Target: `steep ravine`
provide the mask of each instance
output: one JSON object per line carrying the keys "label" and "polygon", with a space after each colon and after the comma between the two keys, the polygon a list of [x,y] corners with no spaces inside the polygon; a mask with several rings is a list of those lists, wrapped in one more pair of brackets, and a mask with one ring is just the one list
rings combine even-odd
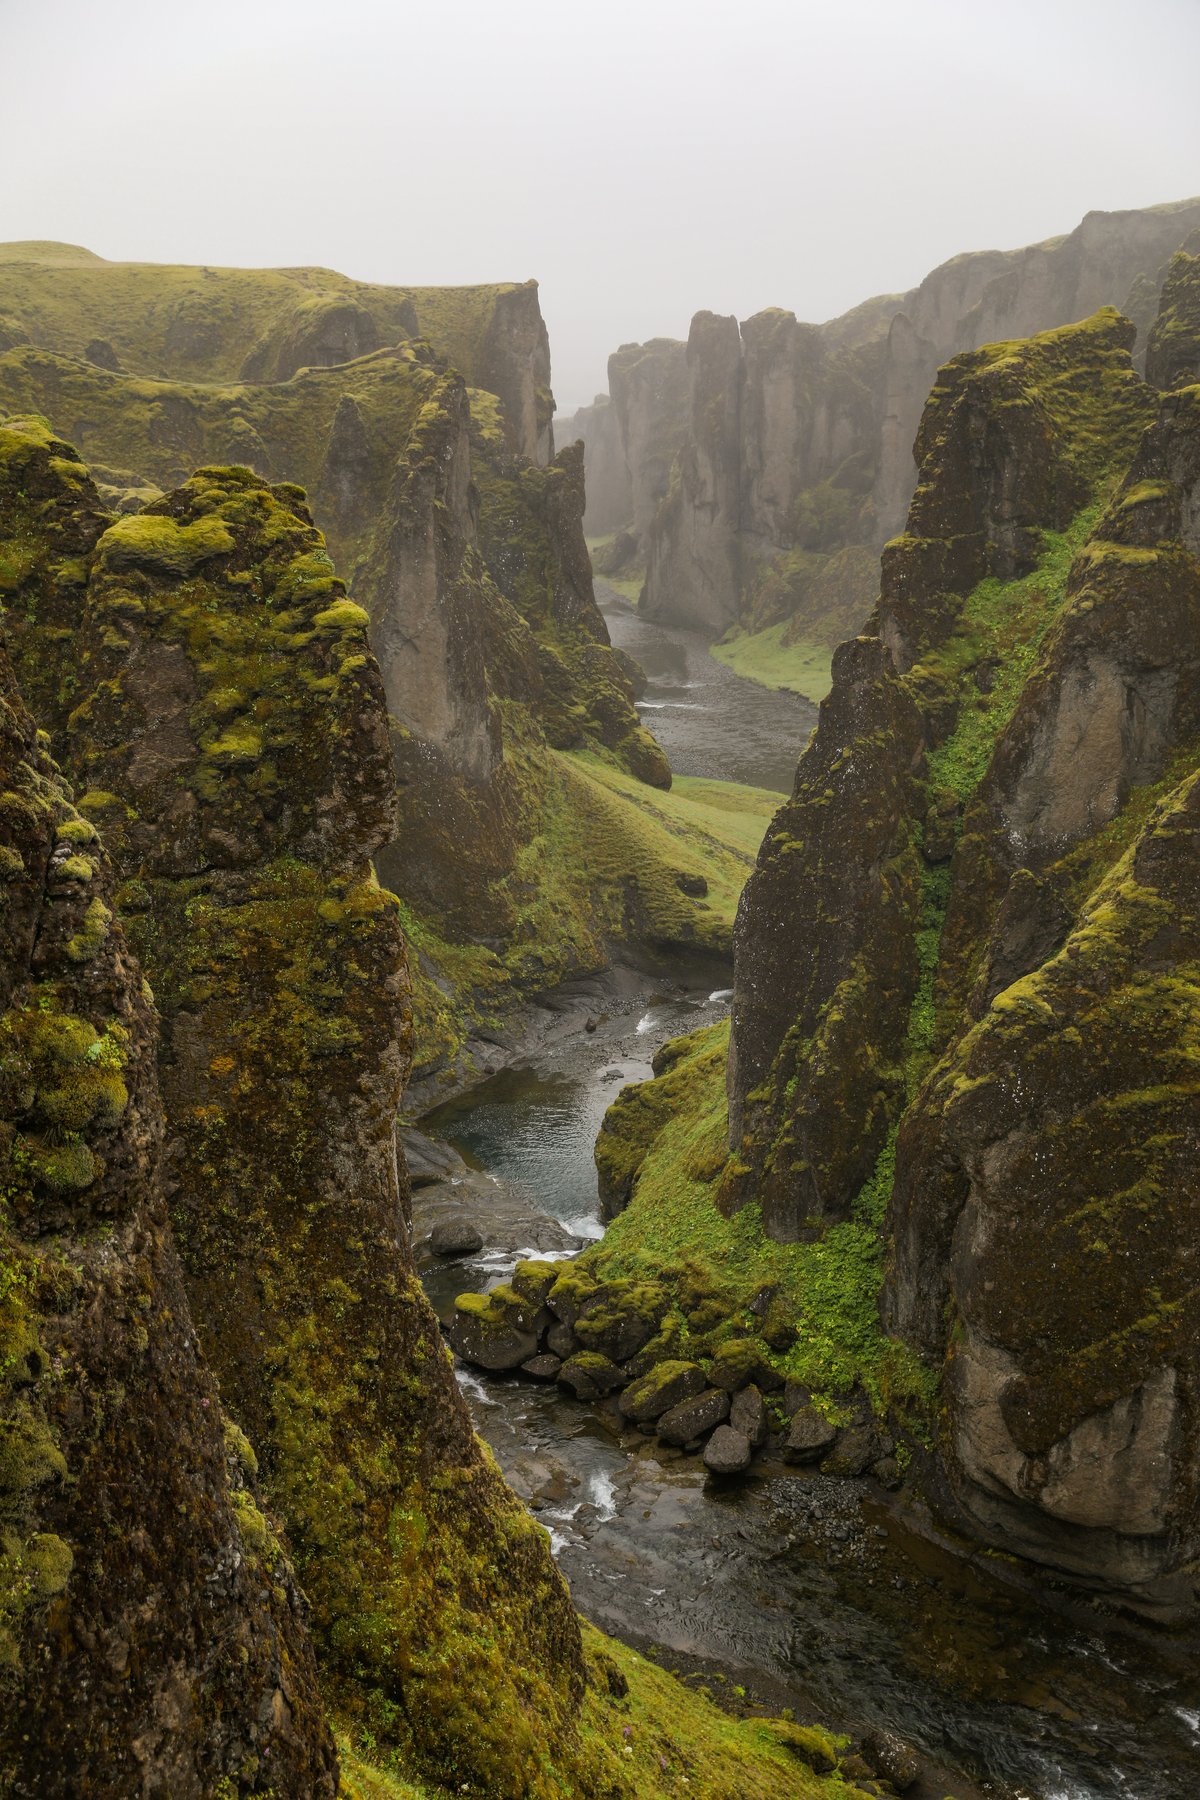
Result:
{"label": "steep ravine", "polygon": [[[1200,1681],[1185,1652],[1166,1651],[1152,1639],[1104,1641],[1093,1620],[1047,1617],[1034,1594],[938,1531],[929,1518],[907,1519],[875,1482],[836,1480],[776,1463],[733,1491],[709,1480],[697,1460],[622,1428],[611,1407],[577,1401],[551,1385],[459,1367],[475,1421],[513,1485],[553,1534],[556,1558],[579,1605],[611,1631],[710,1685],[828,1721],[853,1735],[887,1725],[920,1746],[928,1761],[914,1800],[974,1800],[1183,1800],[1200,1743]],[[602,1231],[591,1145],[602,1114],[622,1083],[644,1080],[659,1043],[722,1016],[729,1006],[711,971],[680,964],[674,976],[590,987],[549,1020],[552,1038],[513,1069],[431,1116],[426,1125],[466,1155],[484,1183],[483,1207],[516,1188],[529,1215],[541,1208],[586,1240]],[[424,1229],[455,1206],[440,1187],[415,1192],[415,1232],[425,1287],[443,1316],[463,1288],[481,1291],[508,1277],[518,1255],[546,1253],[530,1229],[462,1263],[420,1254]],[[733,717],[697,709],[680,715],[671,754],[702,763]],[[654,627],[665,661],[675,633]],[[693,648],[682,632],[675,653],[683,661]]]}

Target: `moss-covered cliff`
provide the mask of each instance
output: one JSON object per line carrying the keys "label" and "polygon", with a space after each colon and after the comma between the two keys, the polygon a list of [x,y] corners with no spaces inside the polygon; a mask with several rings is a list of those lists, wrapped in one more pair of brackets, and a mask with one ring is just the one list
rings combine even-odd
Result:
{"label": "moss-covered cliff", "polygon": [[[0,431],[0,521],[7,634],[85,791],[76,811],[3,666],[5,937],[0,947],[4,1192],[0,1236],[0,1791],[17,1795],[332,1796],[336,1771],[323,1703],[337,1711],[348,1796],[481,1792],[500,1800],[654,1800],[685,1781],[700,1800],[751,1792],[816,1800],[842,1790],[834,1741],[780,1720],[734,1721],[577,1621],[538,1528],[472,1434],[437,1327],[412,1270],[395,1122],[411,1039],[399,905],[374,882],[369,857],[390,833],[394,780],[382,679],[365,637],[366,615],[346,597],[298,489],[211,467],[138,516],[111,520],[75,452],[39,421],[12,421]],[[160,1018],[128,949],[126,929],[153,979]]]}
{"label": "moss-covered cliff", "polygon": [[[582,529],[583,483],[575,451],[543,465],[517,453],[501,365],[534,355],[544,333],[531,287],[491,304],[484,289],[418,293],[414,304],[439,321],[439,339],[494,386],[470,389],[426,343],[414,342],[367,351],[335,366],[307,366],[284,380],[274,361],[253,381],[151,380],[27,342],[0,356],[0,403],[77,426],[82,446],[98,469],[100,499],[131,517],[199,465],[234,464],[304,485],[355,601],[365,608],[385,683],[400,804],[397,839],[379,855],[382,876],[403,901],[418,954],[416,997],[419,1066],[454,1081],[471,1062],[473,1033],[488,1030],[527,994],[607,960],[614,937],[648,949],[667,940],[653,922],[679,871],[675,856],[638,856],[636,818],[629,820],[630,853],[619,873],[628,904],[613,909],[604,882],[592,905],[593,867],[555,860],[547,886],[570,886],[571,902],[561,917],[543,908],[532,932],[533,860],[578,835],[565,828],[583,788],[554,752],[596,754],[614,771],[663,788],[671,777],[663,755],[637,719],[630,668],[612,651],[595,601]],[[39,337],[76,343],[82,301],[72,285],[74,264],[0,263],[40,321]],[[241,289],[196,270],[148,271],[144,310],[131,299],[126,339],[153,363],[158,325],[175,292],[235,296]],[[712,920],[695,904],[679,940],[729,949],[729,916]],[[86,264],[106,305],[139,271]],[[282,278],[261,276],[274,306]]]}
{"label": "moss-covered cliff", "polygon": [[[194,1331],[166,1215],[154,1004],[118,921],[109,864],[91,821],[77,809],[19,695],[6,654],[0,652],[4,920],[0,956],[0,1626],[0,1792],[14,1796],[268,1794],[334,1795],[337,1769],[318,1688],[304,1602],[256,1482],[253,1453],[223,1411]],[[6,516],[14,434],[0,433],[0,516]]]}
{"label": "moss-covered cliff", "polygon": [[1200,431],[1194,388],[1160,399],[1130,369],[1131,328],[1111,312],[1078,327],[961,356],[940,373],[917,438],[922,470],[906,534],[887,547],[874,629],[835,658],[834,687],[790,801],[769,834],[739,914],[730,1095],[736,1165],[724,1198],[762,1200],[769,1232],[792,1238],[860,1209],[864,1192],[890,1194],[887,1321],[947,1374],[940,1451],[970,1528],[1150,1610],[1189,1610],[1197,1461],[1185,1414],[1199,1326],[1187,1264],[1196,1169],[1190,1138],[1195,977],[1188,884],[1196,880],[1192,787],[1200,732],[1199,581],[1192,510]]}

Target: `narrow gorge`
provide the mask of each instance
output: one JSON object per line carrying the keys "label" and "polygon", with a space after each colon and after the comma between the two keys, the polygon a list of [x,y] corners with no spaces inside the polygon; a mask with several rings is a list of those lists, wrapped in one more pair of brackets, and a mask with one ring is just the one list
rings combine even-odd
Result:
{"label": "narrow gorge", "polygon": [[562,421],[537,282],[384,285],[317,268],[120,261],[41,238],[0,245],[0,1800],[1189,1800],[1200,1775],[1200,200],[1100,213],[1029,249],[957,255],[916,285],[810,326],[789,310],[695,314],[688,336],[624,344],[608,359],[609,393]]}

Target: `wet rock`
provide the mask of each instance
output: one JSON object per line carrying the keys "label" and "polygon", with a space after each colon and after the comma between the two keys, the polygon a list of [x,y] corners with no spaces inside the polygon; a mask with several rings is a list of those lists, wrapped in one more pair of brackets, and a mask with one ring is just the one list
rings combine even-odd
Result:
{"label": "wet rock", "polygon": [[522,1372],[537,1379],[550,1381],[556,1379],[562,1367],[562,1360],[556,1355],[544,1353],[533,1357],[521,1365]]}
{"label": "wet rock", "polygon": [[502,1307],[494,1304],[492,1295],[464,1294],[456,1297],[453,1317],[446,1324],[446,1334],[453,1348],[463,1360],[492,1372],[501,1372],[516,1369],[538,1353],[538,1333],[521,1329],[511,1321]]}
{"label": "wet rock", "polygon": [[639,1423],[656,1420],[675,1406],[702,1393],[708,1384],[703,1372],[696,1363],[670,1360],[661,1364],[631,1384],[622,1396],[619,1405],[622,1415],[632,1422]]}
{"label": "wet rock", "polygon": [[709,1389],[695,1397],[681,1402],[660,1416],[657,1426],[658,1436],[663,1443],[682,1448],[697,1442],[730,1416],[730,1396],[721,1389]]}
{"label": "wet rock", "polygon": [[746,1436],[752,1448],[759,1448],[765,1441],[768,1431],[765,1403],[760,1389],[752,1384],[739,1391],[733,1398],[729,1418],[731,1427]]}
{"label": "wet rock", "polygon": [[822,1474],[839,1477],[855,1477],[863,1475],[880,1456],[881,1443],[877,1433],[868,1426],[855,1426],[841,1433],[834,1450],[821,1464]]}
{"label": "wet rock", "polygon": [[466,1167],[458,1153],[449,1146],[414,1129],[407,1129],[400,1134],[412,1187],[417,1188],[452,1177]]}
{"label": "wet rock", "polygon": [[620,1389],[626,1380],[623,1374],[607,1357],[589,1352],[581,1352],[571,1357],[562,1364],[557,1376],[559,1385],[569,1388],[579,1400],[593,1400],[602,1398]]}
{"label": "wet rock", "polygon": [[474,1254],[483,1248],[483,1235],[469,1219],[461,1218],[440,1221],[431,1231],[429,1241],[432,1252],[437,1256],[451,1258]]}
{"label": "wet rock", "polygon": [[538,1308],[542,1307],[551,1288],[559,1278],[561,1271],[559,1264],[547,1261],[531,1259],[517,1263],[510,1280],[511,1287],[521,1298]]}
{"label": "wet rock", "polygon": [[570,1358],[582,1347],[573,1329],[560,1321],[556,1321],[550,1327],[545,1336],[546,1350],[564,1361]]}
{"label": "wet rock", "polygon": [[713,1434],[706,1445],[703,1459],[706,1467],[714,1474],[729,1475],[740,1473],[748,1467],[751,1459],[751,1445],[745,1434],[727,1425],[722,1425]]}
{"label": "wet rock", "polygon": [[921,1771],[920,1759],[913,1747],[895,1733],[882,1728],[870,1734],[863,1740],[863,1752],[876,1772],[901,1794],[918,1782]]}
{"label": "wet rock", "polygon": [[801,1408],[792,1419],[784,1439],[783,1454],[786,1461],[800,1464],[818,1461],[835,1443],[838,1437],[838,1429],[809,1405]]}

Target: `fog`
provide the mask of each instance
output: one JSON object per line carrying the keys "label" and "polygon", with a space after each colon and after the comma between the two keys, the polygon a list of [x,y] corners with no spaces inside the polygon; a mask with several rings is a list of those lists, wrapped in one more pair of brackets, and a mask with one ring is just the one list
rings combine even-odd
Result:
{"label": "fog", "polygon": [[257,265],[323,263],[367,281],[441,284],[537,276],[551,336],[558,405],[567,411],[604,387],[606,354],[622,340],[683,334],[699,306],[745,315],[770,304],[821,320],[876,292],[900,290],[963,249],[1009,247],[1068,230],[1088,209],[1145,205],[1200,192],[1200,0],[1012,0],[986,7],[955,0],[743,0],[737,5],[701,0],[425,0],[421,7],[370,0],[206,0],[200,7],[149,0],[0,0],[8,179],[0,196],[0,238],[64,238],[111,258]]}

